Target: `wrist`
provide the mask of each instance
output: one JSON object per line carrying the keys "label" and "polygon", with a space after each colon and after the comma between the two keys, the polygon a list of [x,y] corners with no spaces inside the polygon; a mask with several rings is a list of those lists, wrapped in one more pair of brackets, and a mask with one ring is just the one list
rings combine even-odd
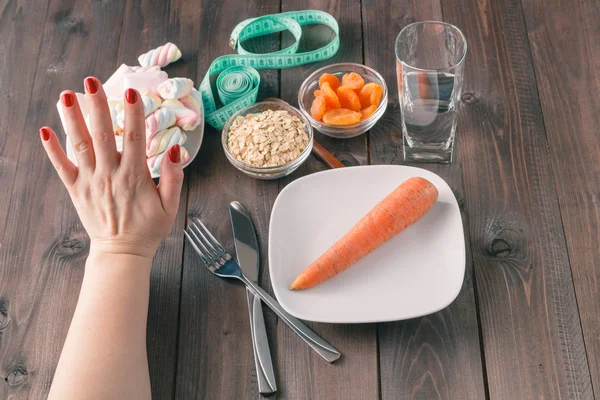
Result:
{"label": "wrist", "polygon": [[149,277],[152,263],[152,258],[134,253],[128,252],[115,252],[113,248],[108,249],[101,246],[92,245],[86,261],[86,275],[95,276],[124,276]]}
{"label": "wrist", "polygon": [[94,255],[113,256],[129,256],[138,257],[142,259],[145,259],[151,262],[158,248],[158,245],[147,243],[139,243],[133,244],[122,240],[116,241],[108,240],[92,239],[90,246],[90,256]]}

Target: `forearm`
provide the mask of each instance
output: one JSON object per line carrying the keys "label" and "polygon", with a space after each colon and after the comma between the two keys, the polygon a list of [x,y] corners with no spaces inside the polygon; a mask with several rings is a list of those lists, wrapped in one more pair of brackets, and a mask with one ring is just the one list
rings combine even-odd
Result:
{"label": "forearm", "polygon": [[146,329],[149,295],[150,259],[130,254],[113,254],[96,251],[93,246],[87,261],[79,299],[55,375],[49,399],[115,399],[119,398],[136,399],[150,399],[150,388],[146,349]]}

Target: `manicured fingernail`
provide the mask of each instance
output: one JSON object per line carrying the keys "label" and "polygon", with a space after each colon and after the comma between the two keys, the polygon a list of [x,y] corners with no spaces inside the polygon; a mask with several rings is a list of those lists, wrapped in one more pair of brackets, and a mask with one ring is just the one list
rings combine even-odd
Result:
{"label": "manicured fingernail", "polygon": [[169,157],[171,162],[174,163],[179,163],[180,161],[180,147],[178,144],[174,144],[169,151]]}
{"label": "manicured fingernail", "polygon": [[98,88],[98,82],[96,78],[92,77],[87,77],[84,81],[84,85],[86,89],[86,91],[90,94],[94,94],[97,92]]}
{"label": "manicured fingernail", "polygon": [[135,104],[137,100],[137,93],[134,89],[128,88],[125,93],[125,97],[128,103],[133,104]]}
{"label": "manicured fingernail", "polygon": [[61,96],[61,101],[65,107],[69,107],[73,106],[75,100],[74,97],[73,93],[69,92],[62,92],[60,98]]}
{"label": "manicured fingernail", "polygon": [[43,141],[47,141],[50,139],[50,135],[51,133],[50,129],[46,127],[42,127],[40,130],[40,134]]}

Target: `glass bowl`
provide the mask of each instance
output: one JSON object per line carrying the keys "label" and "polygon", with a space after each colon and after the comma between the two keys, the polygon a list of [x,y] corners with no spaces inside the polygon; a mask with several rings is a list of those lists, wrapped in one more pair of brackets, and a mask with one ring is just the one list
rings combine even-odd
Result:
{"label": "glass bowl", "polygon": [[[308,77],[302,84],[298,93],[298,102],[300,110],[310,122],[313,128],[330,137],[346,139],[360,135],[372,128],[385,112],[388,100],[388,91],[387,86],[382,76],[377,72],[371,68],[364,65],[353,63],[340,63],[327,66],[317,70]],[[383,89],[382,96],[378,107],[374,113],[365,119],[354,124],[342,125],[332,125],[313,119],[310,113],[310,109],[314,96],[314,91],[319,89],[318,82],[320,76],[325,73],[329,73],[337,76],[341,80],[343,74],[352,72],[356,72],[364,78],[366,84],[372,82],[381,85]]]}
{"label": "glass bowl", "polygon": [[[282,101],[265,101],[253,104],[242,109],[232,115],[226,123],[222,132],[222,143],[225,154],[230,163],[239,170],[246,174],[256,179],[269,180],[277,179],[289,175],[294,171],[307,159],[311,152],[313,145],[313,131],[310,123],[304,115],[297,109]],[[297,158],[286,164],[270,167],[258,167],[250,166],[235,158],[229,149],[228,142],[228,137],[231,125],[238,116],[245,116],[249,114],[263,112],[267,110],[284,110],[294,116],[298,117],[304,124],[309,141],[306,147]]]}

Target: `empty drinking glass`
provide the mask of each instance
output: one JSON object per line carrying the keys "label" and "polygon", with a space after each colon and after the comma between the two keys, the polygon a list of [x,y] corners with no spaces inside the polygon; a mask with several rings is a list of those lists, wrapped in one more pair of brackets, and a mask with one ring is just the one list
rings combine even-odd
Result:
{"label": "empty drinking glass", "polygon": [[402,116],[402,126],[404,146],[404,156],[406,161],[447,163],[452,161],[453,151],[463,78],[463,68],[467,45],[464,35],[456,26],[442,22],[428,21],[414,23],[407,26],[397,36],[395,46],[399,99]]}

